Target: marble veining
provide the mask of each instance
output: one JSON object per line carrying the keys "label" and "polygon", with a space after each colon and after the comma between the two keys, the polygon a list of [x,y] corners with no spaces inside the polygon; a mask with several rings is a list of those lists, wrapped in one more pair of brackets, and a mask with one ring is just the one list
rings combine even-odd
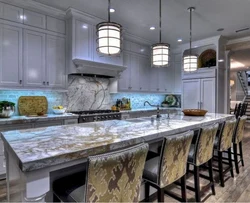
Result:
{"label": "marble veining", "polygon": [[220,122],[233,118],[233,115],[217,114],[208,114],[204,117],[191,117],[180,115],[173,115],[169,121],[166,117],[168,115],[162,115],[162,120],[152,122],[150,118],[145,118],[133,119],[125,121],[119,120],[106,121],[64,126],[57,126],[42,128],[4,132],[2,134],[2,138],[5,145],[11,148],[19,160],[21,170],[26,171],[30,171],[74,160],[85,158],[91,155],[102,153],[139,143],[160,139],[164,136],[170,135],[197,128],[211,123]]}
{"label": "marble veining", "polygon": [[9,118],[0,118],[0,125],[11,124],[20,124],[33,122],[46,121],[60,120],[71,119],[78,119],[79,116],[74,114],[68,113],[64,113],[66,114],[48,114],[44,116],[35,117],[19,116],[13,116]]}

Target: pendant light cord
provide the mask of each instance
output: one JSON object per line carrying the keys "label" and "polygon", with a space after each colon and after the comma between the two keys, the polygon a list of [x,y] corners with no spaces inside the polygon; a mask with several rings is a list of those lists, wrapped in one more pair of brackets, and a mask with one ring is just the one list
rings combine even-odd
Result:
{"label": "pendant light cord", "polygon": [[159,0],[159,40],[161,44],[161,20],[162,14],[161,11],[162,13],[161,8],[161,0]]}
{"label": "pendant light cord", "polygon": [[191,55],[192,50],[191,52],[192,47],[192,8],[190,8],[190,57]]}
{"label": "pendant light cord", "polygon": [[108,0],[108,22],[110,22],[110,11],[111,5],[109,4],[111,4],[110,1],[111,0]]}

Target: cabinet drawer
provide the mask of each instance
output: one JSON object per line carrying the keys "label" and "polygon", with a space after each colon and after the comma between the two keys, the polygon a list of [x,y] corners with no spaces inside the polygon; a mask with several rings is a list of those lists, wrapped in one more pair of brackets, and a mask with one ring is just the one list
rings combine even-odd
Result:
{"label": "cabinet drawer", "polygon": [[46,16],[38,13],[26,10],[24,10],[24,24],[45,29],[46,27]]}
{"label": "cabinet drawer", "polygon": [[47,17],[47,28],[48,30],[60,33],[65,34],[65,29],[66,31],[65,25],[65,21],[61,20],[48,16]]}
{"label": "cabinet drawer", "polygon": [[63,121],[61,120],[59,121],[47,121],[35,123],[34,127],[37,128],[41,127],[45,127],[56,126],[63,125]]}
{"label": "cabinet drawer", "polygon": [[33,128],[33,124],[31,123],[29,124],[11,124],[0,126],[0,132],[6,131],[19,130],[24,129],[28,129]]}
{"label": "cabinet drawer", "polygon": [[4,18],[4,19],[16,22],[23,23],[24,16],[23,13],[23,9],[18,7],[6,4],[3,4],[2,14],[2,18]]}
{"label": "cabinet drawer", "polygon": [[67,119],[69,120],[64,120],[64,125],[67,125],[78,124],[78,119]]}

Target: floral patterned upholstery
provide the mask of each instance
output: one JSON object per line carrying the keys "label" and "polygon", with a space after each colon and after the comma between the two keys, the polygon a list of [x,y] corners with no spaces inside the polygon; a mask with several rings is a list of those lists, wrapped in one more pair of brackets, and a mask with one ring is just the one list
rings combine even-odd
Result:
{"label": "floral patterned upholstery", "polygon": [[196,144],[190,149],[189,158],[189,163],[199,166],[207,162],[212,158],[213,154],[213,149],[215,137],[218,129],[219,124],[215,124],[211,125],[202,127],[196,141]]}
{"label": "floral patterned upholstery", "polygon": [[85,198],[86,202],[137,202],[139,201],[141,181],[145,162],[148,149],[148,144],[141,144],[134,147],[129,148],[121,151],[100,155],[89,157],[89,162],[86,185]]}
{"label": "floral patterned upholstery", "polygon": [[233,140],[233,142],[237,144],[242,141],[244,133],[245,123],[247,119],[247,116],[241,116],[243,117],[239,117],[237,122],[237,126],[235,132]]}
{"label": "floral patterned upholstery", "polygon": [[186,168],[188,155],[193,136],[193,131],[190,131],[185,133],[169,137],[165,137],[163,146],[161,154],[160,162],[159,179],[158,179],[160,187],[163,188],[179,179],[186,174]]}
{"label": "floral patterned upholstery", "polygon": [[224,126],[220,135],[219,134],[218,146],[218,150],[220,151],[224,151],[228,150],[231,146],[233,135],[236,123],[236,119],[232,119],[234,120],[225,121]]}

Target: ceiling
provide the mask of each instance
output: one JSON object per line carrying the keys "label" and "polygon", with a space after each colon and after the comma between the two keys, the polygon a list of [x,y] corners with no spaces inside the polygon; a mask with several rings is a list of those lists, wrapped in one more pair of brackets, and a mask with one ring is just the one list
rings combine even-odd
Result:
{"label": "ceiling", "polygon": [[[238,34],[234,31],[250,26],[250,14],[249,10],[250,4],[250,0],[162,0],[162,30],[163,42],[170,43],[171,47],[175,47],[179,44],[176,39],[181,38],[184,40],[180,43],[187,43],[189,39],[189,13],[186,9],[191,6],[196,7],[193,17],[193,40],[197,40],[218,35],[222,35],[228,37],[229,39],[250,36],[250,30]],[[159,38],[158,28],[159,12],[159,7],[158,0],[111,0],[112,8],[115,8],[116,12],[111,15],[111,20],[118,23],[122,24],[125,29],[130,33],[149,40],[153,42],[157,42]],[[108,0],[33,0],[65,11],[67,8],[71,7],[98,17],[103,19],[107,19],[107,12]],[[153,31],[148,30],[150,26],[155,26],[157,29]],[[216,31],[220,28],[224,28],[224,31],[220,32]]]}

